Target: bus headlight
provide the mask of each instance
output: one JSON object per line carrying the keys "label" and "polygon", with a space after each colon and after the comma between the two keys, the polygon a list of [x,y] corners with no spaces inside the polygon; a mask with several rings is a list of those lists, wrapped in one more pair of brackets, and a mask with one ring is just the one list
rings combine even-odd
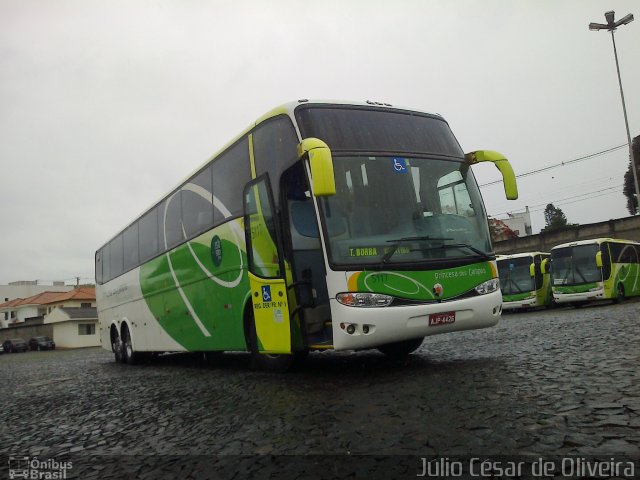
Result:
{"label": "bus headlight", "polygon": [[336,296],[337,301],[345,306],[364,307],[385,307],[391,304],[393,297],[388,295],[373,293],[341,293]]}
{"label": "bus headlight", "polygon": [[475,291],[480,295],[483,295],[495,292],[499,289],[499,278],[493,278],[475,287]]}

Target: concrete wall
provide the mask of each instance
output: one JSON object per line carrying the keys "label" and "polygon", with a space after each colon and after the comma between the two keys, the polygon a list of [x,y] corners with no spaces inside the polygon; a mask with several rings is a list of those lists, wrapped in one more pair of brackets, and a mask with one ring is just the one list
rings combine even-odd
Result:
{"label": "concrete wall", "polygon": [[640,241],[640,216],[632,216],[603,222],[569,227],[559,230],[497,242],[493,244],[495,252],[499,254],[508,254],[532,251],[540,251],[549,252],[553,246],[574,241],[605,237]]}
{"label": "concrete wall", "polygon": [[21,338],[28,342],[31,337],[40,336],[47,336],[55,339],[53,335],[53,325],[48,324],[30,325],[21,324],[20,326],[11,327],[0,329],[0,343],[1,343],[8,339]]}
{"label": "concrete wall", "polygon": [[[22,324],[18,326],[0,329],[0,344],[8,339],[21,338],[28,342],[30,338],[37,336],[47,336],[53,339],[56,343],[56,347],[65,348],[78,348],[100,346],[100,342],[99,329],[97,324],[97,320],[70,320],[53,324],[43,324],[29,325]],[[91,335],[78,335],[78,324],[95,324],[95,334]]]}

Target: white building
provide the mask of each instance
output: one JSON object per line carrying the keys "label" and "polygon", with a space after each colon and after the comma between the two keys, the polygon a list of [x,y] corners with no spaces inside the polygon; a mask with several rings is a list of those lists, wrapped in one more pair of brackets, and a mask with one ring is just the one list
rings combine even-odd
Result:
{"label": "white building", "polygon": [[99,346],[100,342],[99,330],[97,326],[98,321],[97,316],[97,310],[95,307],[85,308],[80,308],[58,307],[45,317],[44,324],[53,324],[53,337],[57,347],[64,348],[77,348]]}
{"label": "white building", "polygon": [[62,292],[46,291],[24,299],[16,299],[0,304],[0,318],[4,327],[16,333],[17,337],[28,338],[37,334],[45,326],[50,326],[51,330],[47,335],[51,335],[57,347],[66,348],[77,348],[101,345],[98,333],[96,304],[94,287],[79,287],[70,291]]}
{"label": "white building", "polygon": [[530,213],[527,205],[525,212],[508,213],[508,218],[500,220],[509,227],[518,237],[522,237],[532,235],[532,230]]}
{"label": "white building", "polygon": [[[51,282],[51,284],[42,283],[37,280],[31,281],[21,281],[11,282],[6,285],[0,285],[0,304],[2,304],[19,299],[26,299],[45,292],[67,292],[74,289],[74,287],[65,285],[64,282]],[[17,319],[17,311],[12,309],[6,309],[0,312],[0,328],[5,327],[13,320]]]}

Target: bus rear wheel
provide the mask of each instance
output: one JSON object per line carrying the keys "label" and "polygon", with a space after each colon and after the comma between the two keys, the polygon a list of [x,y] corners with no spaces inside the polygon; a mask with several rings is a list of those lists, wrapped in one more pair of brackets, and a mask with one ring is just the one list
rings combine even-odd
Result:
{"label": "bus rear wheel", "polygon": [[278,372],[283,372],[288,370],[293,366],[294,355],[280,354],[268,354],[260,353],[258,347],[258,342],[253,311],[250,305],[246,310],[245,319],[245,330],[247,333],[247,345],[251,354],[252,362],[252,368],[260,370],[264,370]]}
{"label": "bus rear wheel", "polygon": [[377,347],[378,350],[389,357],[394,358],[403,358],[410,354],[416,350],[420,347],[425,337],[420,337],[420,338],[401,341],[387,344]]}
{"label": "bus rear wheel", "polygon": [[132,365],[138,363],[140,357],[138,353],[133,350],[131,335],[128,328],[125,323],[122,330],[122,363],[126,363]]}
{"label": "bus rear wheel", "polygon": [[121,339],[119,334],[115,325],[111,327],[110,338],[111,342],[112,350],[114,354],[116,364],[122,362],[122,353],[123,349]]}

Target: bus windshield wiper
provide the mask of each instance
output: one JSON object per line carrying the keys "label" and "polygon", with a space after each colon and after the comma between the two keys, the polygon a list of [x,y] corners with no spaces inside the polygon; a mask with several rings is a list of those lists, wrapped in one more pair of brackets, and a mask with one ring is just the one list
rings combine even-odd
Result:
{"label": "bus windshield wiper", "polygon": [[389,249],[382,258],[381,263],[383,265],[392,257],[397,250],[399,246],[403,243],[413,241],[423,241],[428,240],[439,241],[443,241],[452,240],[452,238],[446,238],[426,236],[413,236],[411,237],[404,237],[396,239],[387,240],[387,243],[393,243]]}
{"label": "bus windshield wiper", "polygon": [[588,282],[585,276],[580,270],[577,263],[574,263],[574,272],[578,274],[582,279],[584,283],[588,283]]}
{"label": "bus windshield wiper", "polygon": [[508,281],[510,285],[516,289],[518,293],[524,293],[524,292],[519,286],[516,282],[516,281],[511,278],[511,276],[509,276],[509,280]]}
{"label": "bus windshield wiper", "polygon": [[456,248],[466,248],[477,254],[477,255],[482,257],[485,259],[490,259],[492,255],[488,253],[478,249],[468,244],[464,243],[457,243],[455,244],[445,244],[444,243],[443,248],[447,248],[451,247]]}

